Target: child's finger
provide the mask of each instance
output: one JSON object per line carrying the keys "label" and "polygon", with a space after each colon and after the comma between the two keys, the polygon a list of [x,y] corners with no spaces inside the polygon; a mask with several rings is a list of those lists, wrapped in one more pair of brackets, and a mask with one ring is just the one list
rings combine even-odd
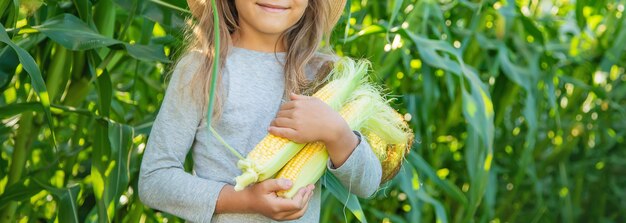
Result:
{"label": "child's finger", "polygon": [[282,179],[269,179],[260,183],[265,193],[270,193],[282,190],[286,190],[292,187],[292,183],[290,180],[281,178]]}
{"label": "child's finger", "polygon": [[286,214],[291,214],[288,212],[295,212],[301,210],[304,205],[303,201],[305,198],[307,190],[306,188],[301,188],[298,192],[292,199],[280,199],[278,204],[281,210]]}
{"label": "child's finger", "polygon": [[279,110],[290,110],[294,108],[295,108],[295,102],[291,101],[283,103],[280,107]]}
{"label": "child's finger", "polygon": [[313,190],[310,190],[307,186],[307,191],[304,196],[302,202],[302,207],[305,207],[308,203],[312,196],[313,192]]}
{"label": "child's finger", "polygon": [[280,117],[291,118],[293,117],[294,110],[280,110],[277,114],[276,118]]}
{"label": "child's finger", "polygon": [[302,208],[298,211],[296,211],[296,212],[286,216],[284,219],[287,220],[293,220],[301,218],[304,215],[308,208],[309,202],[313,195],[313,191],[310,191],[306,196],[304,200],[303,199],[304,204]]}
{"label": "child's finger", "polygon": [[292,119],[283,117],[279,117],[275,119],[270,123],[270,126],[276,127],[291,128],[295,127],[295,121]]}
{"label": "child's finger", "polygon": [[315,189],[315,185],[314,184],[310,184],[306,186],[308,187],[307,188],[312,191]]}
{"label": "child's finger", "polygon": [[270,126],[268,130],[269,132],[270,133],[276,136],[289,139],[297,143],[298,143],[296,130],[289,128],[278,127],[274,126]]}
{"label": "child's finger", "polygon": [[305,192],[303,193],[302,198],[299,202],[299,206],[300,208],[301,209],[306,206],[310,197],[310,194],[313,192],[307,187],[301,188],[301,190]]}

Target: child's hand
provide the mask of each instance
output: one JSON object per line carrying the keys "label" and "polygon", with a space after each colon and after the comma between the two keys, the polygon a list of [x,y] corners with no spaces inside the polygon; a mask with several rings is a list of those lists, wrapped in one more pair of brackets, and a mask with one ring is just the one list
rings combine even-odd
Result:
{"label": "child's hand", "polygon": [[282,105],[276,117],[270,125],[269,132],[274,135],[289,139],[298,143],[306,143],[316,141],[320,141],[326,144],[329,144],[338,140],[339,136],[343,136],[345,132],[351,132],[350,128],[344,119],[326,103],[317,98],[302,95],[290,94],[291,101],[287,102]]}
{"label": "child's hand", "polygon": [[283,104],[280,109],[276,117],[270,125],[269,132],[274,135],[289,139],[295,142],[302,143],[306,143],[316,141],[324,142],[334,167],[339,167],[346,161],[358,143],[358,137],[352,131],[348,124],[339,113],[335,111],[327,104],[317,98],[302,95],[290,94],[291,101]]}
{"label": "child's hand", "polygon": [[303,188],[291,199],[282,198],[277,196],[275,192],[282,190],[286,190],[292,187],[291,181],[284,179],[269,179],[246,188],[248,195],[248,200],[251,205],[251,209],[255,212],[277,221],[288,220],[293,220],[302,217],[307,209],[310,198],[312,197],[315,186],[311,184]]}

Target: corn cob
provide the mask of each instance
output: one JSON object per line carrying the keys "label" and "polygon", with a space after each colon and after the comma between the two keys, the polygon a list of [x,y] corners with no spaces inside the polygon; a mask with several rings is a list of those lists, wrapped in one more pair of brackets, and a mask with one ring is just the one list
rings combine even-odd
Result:
{"label": "corn cob", "polygon": [[[235,189],[237,191],[241,190],[250,184],[271,178],[275,174],[294,156],[304,147],[304,144],[299,144],[284,138],[268,134],[262,141],[258,143],[245,159],[237,161],[238,168],[242,170],[242,174],[234,179],[236,182]],[[366,81],[365,77],[368,67],[368,62],[357,62],[347,58],[337,60],[334,68],[328,76],[326,80],[328,84],[323,87],[313,95],[326,103],[335,110],[340,109],[343,104],[349,99],[356,88]]]}
{"label": "corn cob", "polygon": [[[293,181],[293,186],[288,190],[276,192],[278,196],[289,198],[293,197],[299,189],[309,184],[314,183],[322,176],[326,168],[326,163],[329,157],[325,146],[322,142],[314,142],[308,144],[294,157],[286,164],[276,176],[276,178],[284,178]],[[372,98],[360,95],[358,90],[355,94],[360,97],[350,102],[340,110],[340,114],[352,129],[357,129],[365,123],[369,117],[375,115],[373,107],[377,104],[372,102]]]}
{"label": "corn cob", "polygon": [[[404,156],[409,150],[412,144],[413,138],[413,134],[401,115],[392,108],[387,105],[387,101],[381,96],[378,89],[368,84],[363,84],[355,93],[355,97],[360,97],[356,101],[352,101],[342,109],[341,114],[351,127],[353,129],[360,129],[363,133],[367,141],[379,160],[383,171],[381,180],[381,184],[393,178],[399,170]],[[293,197],[299,189],[309,184],[314,183],[322,176],[325,171],[328,158],[328,154],[323,143],[318,142],[308,144],[293,158],[285,165],[277,175],[276,178],[284,178],[293,181],[293,186],[289,190],[276,192],[278,196],[289,198]],[[360,118],[355,121],[355,117]]]}
{"label": "corn cob", "polygon": [[[386,106],[384,115],[379,115],[374,118],[361,130],[370,146],[380,162],[383,171],[381,181],[382,184],[390,180],[396,175],[400,168],[404,157],[410,150],[413,140],[413,134],[403,117],[393,109]],[[380,128],[380,126],[387,126],[384,128]]]}
{"label": "corn cob", "polygon": [[285,165],[277,175],[276,178],[283,178],[291,180],[293,186],[288,190],[280,191],[276,192],[278,196],[286,198],[292,198],[297,193],[299,189],[304,187],[309,184],[316,182],[324,174],[327,161],[329,156],[324,143],[320,142],[308,143],[295,157],[294,157]]}

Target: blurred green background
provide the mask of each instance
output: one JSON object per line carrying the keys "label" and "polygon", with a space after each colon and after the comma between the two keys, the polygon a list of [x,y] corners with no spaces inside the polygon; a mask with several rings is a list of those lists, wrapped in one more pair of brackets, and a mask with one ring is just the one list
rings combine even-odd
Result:
{"label": "blurred green background", "polygon": [[[483,0],[394,0],[386,1],[352,0],[334,32],[332,43],[337,54],[371,60],[373,65],[372,79],[388,88],[391,95],[398,98],[393,105],[409,119],[417,140],[399,175],[380,190],[374,198],[346,202],[324,191],[321,218],[323,222],[486,222],[626,222],[626,216],[626,46],[625,0]],[[171,69],[183,38],[181,30],[188,15],[184,0],[0,0],[0,183],[0,222],[183,222],[174,216],[148,208],[139,201],[136,190],[139,166],[149,132],[167,85],[164,77]]]}

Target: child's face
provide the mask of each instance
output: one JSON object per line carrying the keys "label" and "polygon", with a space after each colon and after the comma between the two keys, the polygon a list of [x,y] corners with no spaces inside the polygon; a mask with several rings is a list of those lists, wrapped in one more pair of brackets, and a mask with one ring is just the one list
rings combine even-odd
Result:
{"label": "child's face", "polygon": [[308,5],[308,0],[235,0],[235,4],[239,18],[239,22],[241,26],[246,26],[253,29],[257,32],[267,34],[272,34],[279,35],[292,26],[296,24],[303,15]]}

